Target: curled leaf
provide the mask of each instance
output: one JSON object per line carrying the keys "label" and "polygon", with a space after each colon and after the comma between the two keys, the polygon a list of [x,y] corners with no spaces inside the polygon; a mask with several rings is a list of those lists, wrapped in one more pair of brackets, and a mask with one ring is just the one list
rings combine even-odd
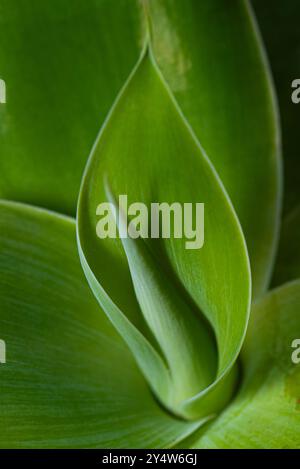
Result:
{"label": "curled leaf", "polygon": [[[87,165],[80,192],[77,217],[77,234],[81,262],[90,285],[103,309],[129,346],[152,388],[161,401],[176,414],[193,419],[209,415],[223,407],[234,391],[236,371],[233,367],[242,343],[247,325],[250,297],[250,273],[246,246],[240,226],[230,201],[214,169],[180,111],[157,67],[151,48],[147,47],[116,102],[97,140]],[[186,239],[172,236],[168,239],[102,239],[97,236],[97,206],[109,200],[106,181],[117,209],[118,196],[127,194],[128,203],[143,202],[150,209],[151,203],[205,203],[205,240],[202,249],[186,249]]]}
{"label": "curled leaf", "polygon": [[[282,192],[282,180],[280,133],[277,105],[271,75],[258,28],[248,0],[183,0],[152,0],[148,2],[152,28],[152,37],[154,52],[163,74],[191,126],[215,167],[231,199],[244,231],[250,258],[253,283],[253,296],[258,297],[267,289],[272,273],[278,238]],[[268,20],[273,24],[273,1],[271,13],[265,2],[260,2],[259,10],[266,7]],[[282,4],[282,10],[286,11],[288,7]],[[274,37],[280,37],[277,32]]]}

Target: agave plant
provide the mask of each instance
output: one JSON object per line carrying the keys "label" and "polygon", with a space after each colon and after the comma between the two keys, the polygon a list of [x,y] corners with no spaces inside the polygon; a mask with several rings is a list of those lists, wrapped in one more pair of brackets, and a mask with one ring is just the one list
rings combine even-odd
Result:
{"label": "agave plant", "polygon": [[[6,84],[7,102],[0,105],[1,146],[0,203],[0,337],[6,344],[6,363],[0,365],[2,431],[0,439],[1,448],[73,448],[77,447],[144,448],[300,448],[300,368],[291,359],[293,341],[300,337],[300,304],[299,215],[296,185],[288,181],[285,214],[279,258],[275,264],[280,228],[282,197],[281,140],[276,98],[268,64],[251,6],[245,0],[115,0],[26,0],[0,0],[0,73]],[[110,200],[119,211],[116,199],[122,193],[132,202],[205,203],[205,241],[202,249],[187,250],[182,238],[136,239],[101,239],[96,235],[97,204]],[[255,3],[271,51],[284,117],[284,137],[291,129],[280,82],[272,21],[267,19],[260,1]],[[275,15],[286,6],[273,1]],[[275,267],[275,289],[268,291]],[[87,157],[100,127],[100,131],[87,161]]]}

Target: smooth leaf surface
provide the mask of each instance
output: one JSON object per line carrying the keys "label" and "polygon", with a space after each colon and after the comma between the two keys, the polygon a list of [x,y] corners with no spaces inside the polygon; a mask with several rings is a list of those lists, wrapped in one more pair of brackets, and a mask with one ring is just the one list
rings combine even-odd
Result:
{"label": "smooth leaf surface", "polygon": [[[154,52],[162,72],[185,115],[219,174],[228,192],[243,227],[250,255],[253,283],[253,295],[258,296],[266,290],[271,276],[277,242],[281,200],[280,132],[273,88],[266,59],[255,22],[247,1],[241,0],[228,1],[224,0],[151,0],[149,4]],[[282,4],[281,10],[287,6]]]}
{"label": "smooth leaf surface", "polygon": [[0,364],[0,383],[1,401],[0,406],[1,432],[0,447],[5,448],[42,448],[107,447],[111,448],[168,447],[194,430],[201,422],[189,423],[173,418],[162,410],[155,400],[137,367],[128,349],[105,317],[86,283],[78,258],[75,236],[75,224],[73,220],[42,210],[19,204],[0,202],[0,338],[6,342],[7,354],[7,364]]}
{"label": "smooth leaf surface", "polygon": [[242,355],[243,365],[243,385],[235,400],[211,426],[205,429],[204,434],[197,442],[193,441],[193,447],[204,448],[272,448],[277,449],[300,448],[300,367],[292,362],[292,343],[295,339],[300,337],[300,280],[285,285],[271,292],[253,307],[247,336]]}
{"label": "smooth leaf surface", "polygon": [[142,12],[138,0],[71,0],[53,0],[49,1],[31,0],[0,0],[0,78],[6,81],[7,103],[0,106],[0,197],[18,200],[70,214],[75,214],[77,200],[81,177],[90,149],[111,105],[138,58],[143,41],[143,23]]}
{"label": "smooth leaf surface", "polygon": [[[250,276],[246,247],[239,224],[229,199],[213,168],[178,108],[157,68],[151,49],[146,49],[133,73],[119,97],[95,145],[85,172],[80,194],[77,219],[79,248],[82,264],[91,287],[106,313],[129,345],[153,389],[163,402],[175,412],[191,419],[219,410],[227,402],[234,387],[234,375],[228,375],[239,351],[247,325],[250,296]],[[185,250],[185,238],[130,240],[123,242],[111,238],[101,239],[96,234],[98,204],[108,200],[106,180],[116,201],[121,194],[128,194],[128,205],[134,202],[143,202],[149,209],[152,202],[205,203],[205,240],[203,249]],[[212,361],[215,348],[210,331],[211,327],[216,338],[218,356]],[[211,368],[208,380],[203,358]],[[144,342],[136,340],[137,330],[141,333]],[[162,368],[158,355],[166,363],[166,371]],[[169,371],[171,388],[165,377]],[[225,378],[226,383],[221,391],[219,387]],[[185,398],[178,407],[179,396]],[[179,389],[175,383],[180,383],[184,388]],[[174,353],[177,347],[182,353]],[[181,374],[184,367],[187,374]],[[163,383],[163,390],[157,388]],[[216,359],[219,366],[215,370]]]}
{"label": "smooth leaf surface", "polygon": [[[66,0],[54,0],[50,2],[1,0],[0,57],[0,74],[7,84],[7,104],[0,108],[1,139],[0,143],[1,161],[0,195],[69,213],[74,213],[81,174],[90,148],[117,93],[132,69],[143,44],[145,19],[143,8],[147,3],[134,0],[117,0],[118,7],[110,0],[74,0],[71,8]],[[236,0],[229,3],[225,0],[185,0],[180,2],[153,0],[148,5],[154,48],[160,67],[183,111],[222,178],[236,209],[246,235],[252,265],[255,295],[261,293],[267,286],[271,271],[277,235],[280,183],[276,113],[269,75],[251,16],[244,0]]]}

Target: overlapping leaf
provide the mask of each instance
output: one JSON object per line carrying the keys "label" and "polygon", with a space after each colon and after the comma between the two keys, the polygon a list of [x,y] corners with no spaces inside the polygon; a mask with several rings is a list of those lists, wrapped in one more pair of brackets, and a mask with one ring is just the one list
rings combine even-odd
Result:
{"label": "overlapping leaf", "polygon": [[[244,239],[236,216],[224,189],[208,159],[196,140],[157,69],[151,50],[147,48],[117,101],[96,143],[88,164],[81,189],[78,210],[78,237],[81,260],[90,285],[103,308],[130,347],[153,389],[163,402],[174,411],[189,418],[196,418],[218,410],[228,401],[234,386],[234,374],[228,375],[239,351],[247,324],[250,290],[249,265]],[[143,202],[149,209],[152,202],[205,203],[205,240],[203,249],[185,250],[185,239],[172,238],[165,240],[128,240],[100,239],[96,232],[98,204],[108,200],[107,182],[115,200],[122,194],[128,195],[128,205],[134,202]],[[213,334],[216,338],[218,353],[217,357]],[[225,379],[224,389],[219,389]]]}
{"label": "overlapping leaf", "polygon": [[281,200],[281,173],[278,118],[273,90],[267,64],[256,25],[247,1],[205,0],[187,0],[180,2],[173,0],[154,0],[149,2],[153,29],[153,44],[156,57],[163,73],[183,111],[220,176],[229,194],[243,227],[250,255],[254,297],[260,294],[267,288],[272,270],[277,240]]}
{"label": "overlapping leaf", "polygon": [[41,448],[108,447],[112,448],[131,447],[166,447],[183,438],[202,423],[189,423],[172,418],[158,406],[127,348],[107,320],[87,285],[78,258],[75,235],[75,224],[73,220],[42,210],[19,204],[0,202],[0,323],[1,339],[6,341],[7,361],[1,368],[0,391],[1,448]]}
{"label": "overlapping leaf", "polygon": [[71,6],[66,0],[54,0],[50,2],[1,0],[0,57],[0,75],[7,83],[7,105],[0,107],[1,149],[0,195],[74,214],[80,179],[90,147],[115,97],[139,56],[145,35],[145,6],[152,25],[152,37],[156,56],[168,83],[183,111],[222,178],[243,226],[250,253],[255,294],[261,293],[267,286],[271,271],[277,234],[280,188],[278,149],[278,132],[273,95],[267,68],[253,21],[246,2],[238,0],[229,3],[225,0],[153,0],[149,2],[134,0],[75,0]]}
{"label": "overlapping leaf", "polygon": [[242,387],[236,398],[221,416],[208,428],[200,439],[193,443],[193,447],[208,448],[272,448],[277,449],[300,448],[300,368],[292,360],[292,344],[296,338],[300,338],[300,281],[298,280],[275,290],[254,306],[242,356],[244,374]]}
{"label": "overlapping leaf", "polygon": [[[134,447],[169,446],[183,439],[224,407],[235,391],[237,368],[233,366],[240,349],[247,324],[250,295],[250,280],[247,250],[234,207],[243,226],[250,254],[255,296],[264,291],[270,278],[277,238],[280,195],[279,133],[273,89],[259,37],[247,2],[154,0],[147,2],[118,0],[118,8],[109,0],[64,2],[44,3],[0,0],[1,77],[7,81],[8,104],[0,108],[1,142],[0,195],[55,208],[70,214],[74,211],[81,174],[92,139],[139,55],[146,34],[144,8],[148,17],[154,53],[146,49],[113,108],[96,143],[83,180],[78,211],[78,242],[82,265],[93,292],[104,311],[95,303],[80,274],[74,242],[74,224],[70,219],[11,203],[1,203],[0,273],[1,335],[8,343],[9,360],[1,375],[1,419],[5,428],[0,445],[12,447]],[[244,371],[242,388],[233,403],[200,439],[193,437],[194,445],[202,447],[297,447],[299,372],[288,360],[287,348],[299,328],[299,283],[280,289],[256,305],[243,355]],[[118,211],[118,194],[128,194],[129,202],[205,202],[205,244],[202,250],[186,251],[183,240],[99,240],[96,235],[96,205],[109,199]],[[275,278],[291,278],[298,273],[297,257],[285,272],[290,233],[282,239],[283,252]],[[151,394],[148,383],[165,407],[184,419],[198,419],[196,424],[173,418],[159,406]],[[198,139],[208,153],[222,181],[199,144]],[[104,316],[105,312],[121,336],[122,340]],[[124,341],[134,355],[139,371]],[[277,419],[274,431],[273,408]]]}

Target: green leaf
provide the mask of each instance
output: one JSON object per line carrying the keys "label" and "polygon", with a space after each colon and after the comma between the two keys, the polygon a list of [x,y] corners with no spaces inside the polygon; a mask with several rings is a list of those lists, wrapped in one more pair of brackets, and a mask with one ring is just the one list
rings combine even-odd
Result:
{"label": "green leaf", "polygon": [[[80,257],[89,283],[103,309],[129,346],[153,390],[163,403],[174,412],[187,418],[197,418],[209,415],[223,407],[233,392],[236,370],[230,372],[240,349],[247,324],[250,295],[250,274],[245,242],[237,219],[229,199],[211,164],[195,138],[168,89],[156,65],[151,49],[147,48],[114,106],[96,142],[86,169],[79,198],[77,226]],[[134,202],[143,202],[149,209],[152,202],[205,203],[205,240],[203,249],[186,250],[184,238],[124,240],[106,238],[101,240],[96,233],[98,204],[109,200],[107,185],[114,200],[125,193],[128,197],[128,205]],[[216,352],[213,334],[216,340],[218,353]]]}
{"label": "green leaf", "polygon": [[137,60],[144,41],[142,12],[137,0],[117,0],[117,8],[114,0],[54,0],[49,1],[31,0],[0,0],[0,78],[5,80],[7,91],[7,103],[0,106],[0,150],[1,154],[0,171],[0,197],[23,201],[71,214],[75,214],[78,193],[83,170],[90,150],[98,131],[116,96]]}
{"label": "green leaf", "polygon": [[[250,255],[253,283],[253,295],[258,296],[266,290],[271,276],[278,235],[281,195],[280,135],[275,99],[268,66],[255,22],[247,1],[237,0],[229,2],[225,0],[151,0],[149,4],[154,52],[162,72],[182,110],[219,174],[228,192],[243,227]],[[271,15],[269,6],[265,5],[269,19]],[[283,3],[281,10],[289,8]],[[282,38],[276,31],[276,38]]]}
{"label": "green leaf", "polygon": [[299,241],[300,237],[300,206],[298,205],[297,207],[284,217],[282,225],[281,235],[277,259],[275,267],[273,282],[274,285],[280,285],[285,282],[300,278],[300,245]]}
{"label": "green leaf", "polygon": [[300,170],[299,147],[299,133],[300,107],[292,102],[291,98],[293,90],[292,85],[293,80],[300,78],[300,62],[299,57],[300,39],[299,16],[299,4],[298,0],[289,0],[287,3],[280,0],[273,0],[271,8],[269,4],[260,0],[252,0],[253,4],[266,46],[269,57],[277,91],[280,109],[282,129],[282,136],[283,142],[285,191],[284,198],[284,210],[285,214],[289,214],[299,203],[300,195]]}
{"label": "green leaf", "polygon": [[107,447],[111,448],[168,447],[189,434],[203,422],[189,423],[171,417],[158,406],[127,348],[101,311],[86,283],[78,258],[75,236],[75,224],[73,220],[50,212],[15,203],[0,202],[0,338],[6,342],[7,362],[0,365],[0,390],[1,394],[0,415],[2,428],[0,444],[1,448],[42,448]]}
{"label": "green leaf", "polygon": [[[118,7],[110,0],[73,0],[71,9],[68,0],[55,0],[44,2],[37,0],[0,0],[1,9],[0,30],[0,74],[7,84],[7,104],[0,107],[1,138],[0,193],[2,197],[20,200],[72,214],[74,214],[80,179],[90,147],[116,95],[131,71],[140,53],[145,33],[143,3],[136,0],[118,0]],[[268,284],[276,245],[280,191],[280,177],[278,151],[278,130],[274,100],[268,71],[254,24],[245,2],[241,0],[229,3],[225,0],[150,0],[148,11],[152,26],[152,37],[157,60],[170,87],[201,143],[217,169],[232,200],[242,224],[250,253],[255,295],[261,293]]]}
{"label": "green leaf", "polygon": [[204,434],[198,441],[193,443],[193,447],[206,448],[272,448],[276,449],[291,448],[300,448],[300,435],[299,431],[300,415],[300,365],[292,363],[292,342],[300,337],[300,281],[298,280],[274,290],[254,306],[242,355],[243,371],[243,381],[241,389],[233,402],[210,427],[206,428]]}

